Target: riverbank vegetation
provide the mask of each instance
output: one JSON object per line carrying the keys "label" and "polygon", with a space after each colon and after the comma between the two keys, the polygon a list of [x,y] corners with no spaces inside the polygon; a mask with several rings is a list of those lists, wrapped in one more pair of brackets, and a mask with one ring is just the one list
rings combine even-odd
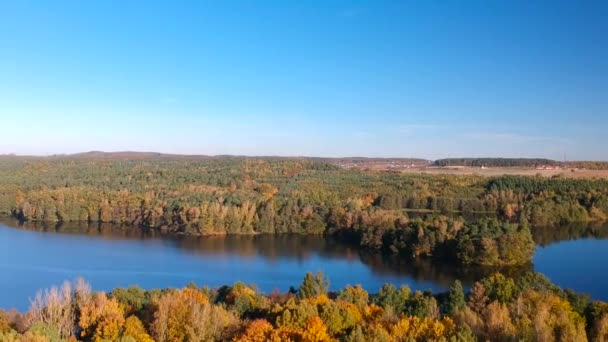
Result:
{"label": "riverbank vegetation", "polygon": [[140,158],[104,158],[87,155],[76,157],[29,158],[1,158],[0,163],[0,213],[26,221],[53,223],[75,221],[124,224],[125,228],[140,227],[162,230],[169,233],[193,235],[274,233],[330,234],[349,239],[366,248],[416,257],[451,258],[462,262],[489,265],[520,264],[529,261],[533,248],[529,226],[553,226],[573,222],[605,221],[608,213],[608,180],[506,176],[491,178],[474,176],[434,175],[343,169],[333,164],[311,159],[284,158],[184,157],[147,155]]}
{"label": "riverbank vegetation", "polygon": [[539,273],[530,273],[516,280],[496,273],[479,281],[466,293],[457,280],[447,293],[413,292],[406,286],[384,285],[376,294],[370,294],[359,286],[348,286],[336,292],[328,292],[328,279],[320,273],[315,275],[308,273],[299,288],[285,293],[274,292],[267,295],[256,290],[255,286],[240,283],[213,289],[192,284],[182,289],[146,290],[137,287],[119,288],[108,293],[92,292],[90,286],[82,280],[38,293],[29,311],[24,313],[0,311],[0,341],[161,341],[441,341],[511,341],[515,340],[538,341],[604,341],[608,336],[608,303],[592,301],[586,296],[560,289]]}

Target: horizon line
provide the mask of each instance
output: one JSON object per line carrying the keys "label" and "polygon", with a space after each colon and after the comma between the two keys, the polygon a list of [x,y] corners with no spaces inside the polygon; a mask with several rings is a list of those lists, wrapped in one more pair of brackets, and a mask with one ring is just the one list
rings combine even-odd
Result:
{"label": "horizon line", "polygon": [[114,154],[116,158],[121,155],[135,154],[141,157],[147,156],[184,157],[195,157],[218,158],[224,157],[243,158],[291,158],[295,159],[299,158],[310,159],[374,159],[389,160],[393,159],[426,161],[431,162],[439,160],[454,159],[494,159],[541,160],[545,160],[563,163],[572,162],[608,162],[608,160],[593,160],[583,159],[559,160],[543,157],[516,157],[494,156],[467,156],[439,158],[435,159],[411,156],[409,157],[391,157],[369,156],[359,156],[355,155],[347,156],[330,156],[300,155],[261,155],[239,154],[193,154],[171,153],[151,151],[120,150],[114,151],[91,150],[82,152],[68,153],[40,154],[29,154],[7,153],[0,154],[0,157],[41,158],[66,157],[79,157],[90,155],[94,155],[110,157]]}

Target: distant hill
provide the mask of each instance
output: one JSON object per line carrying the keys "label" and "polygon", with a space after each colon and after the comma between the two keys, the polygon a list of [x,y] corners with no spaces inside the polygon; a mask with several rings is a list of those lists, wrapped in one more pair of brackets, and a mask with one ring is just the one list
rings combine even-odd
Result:
{"label": "distant hill", "polygon": [[72,159],[76,158],[89,159],[187,159],[191,160],[202,159],[250,159],[273,160],[310,160],[314,161],[339,164],[342,163],[365,164],[370,163],[382,163],[393,162],[406,163],[418,165],[429,165],[433,161],[419,158],[385,158],[363,157],[316,157],[294,156],[256,156],[234,155],[192,155],[170,154],[155,152],[119,151],[114,152],[94,151],[72,154],[61,154],[46,156],[24,156],[11,154],[9,155],[0,155],[0,159],[17,159],[21,158],[32,159]]}
{"label": "distant hill", "polygon": [[60,157],[83,158],[126,158],[128,159],[133,158],[137,159],[148,158],[171,157],[177,156],[176,155],[159,153],[157,152],[147,152],[125,151],[112,152],[94,151],[87,152],[79,153],[67,155],[56,155],[53,157]]}
{"label": "distant hill", "polygon": [[296,156],[256,156],[234,155],[192,155],[170,154],[155,152],[121,151],[112,152],[96,151],[89,151],[75,154],[59,154],[47,156],[33,156],[9,154],[0,155],[0,160],[25,160],[90,159],[155,160],[186,160],[190,161],[203,160],[232,160],[236,159],[263,160],[306,160],[335,165],[344,168],[383,170],[400,170],[412,168],[423,168],[429,166],[448,167],[453,166],[484,167],[524,167],[557,166],[564,168],[570,168],[604,170],[608,169],[608,162],[602,161],[575,161],[561,162],[549,159],[539,158],[452,158],[440,159],[433,161],[421,158],[389,158],[367,157],[318,157]]}

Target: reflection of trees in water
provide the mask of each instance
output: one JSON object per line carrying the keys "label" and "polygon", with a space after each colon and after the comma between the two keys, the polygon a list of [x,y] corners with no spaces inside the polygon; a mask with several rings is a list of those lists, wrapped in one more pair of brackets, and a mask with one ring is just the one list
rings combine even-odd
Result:
{"label": "reflection of trees in water", "polygon": [[58,223],[38,221],[29,221],[23,222],[10,218],[1,218],[0,223],[10,226],[26,230],[44,232],[48,232],[64,234],[81,235],[93,236],[113,240],[136,239],[143,239],[160,237],[162,234],[156,231],[128,226],[123,226],[110,223],[92,223],[79,221],[75,222]]}
{"label": "reflection of trees in water", "polygon": [[258,256],[273,260],[275,259],[288,258],[303,260],[308,258],[315,254],[325,258],[357,258],[357,248],[346,245],[337,243],[330,239],[326,239],[321,236],[293,235],[292,234],[280,235],[253,235],[237,236],[233,235],[223,236],[198,237],[194,238],[190,237],[180,237],[176,238],[178,247],[200,254],[221,254],[238,255],[242,257],[253,257]]}
{"label": "reflection of trees in water", "polygon": [[531,264],[515,267],[496,267],[466,266],[446,261],[442,261],[427,259],[413,259],[405,258],[393,255],[384,255],[376,253],[365,252],[361,252],[361,259],[364,264],[368,265],[374,274],[386,275],[407,276],[417,281],[431,281],[446,287],[451,286],[455,279],[459,279],[464,285],[470,285],[479,279],[498,271],[506,275],[517,277],[533,269]]}
{"label": "reflection of trees in water", "polygon": [[532,229],[532,233],[535,243],[541,246],[545,246],[562,241],[569,240],[573,240],[583,238],[589,238],[608,239],[608,224],[602,224],[574,223],[557,227],[536,227]]}
{"label": "reflection of trees in water", "polygon": [[532,270],[531,265],[513,268],[464,267],[457,264],[426,259],[409,260],[403,257],[359,250],[357,246],[341,243],[333,239],[319,236],[282,235],[231,236],[191,237],[180,237],[176,239],[178,247],[197,254],[206,255],[237,255],[244,258],[262,257],[271,260],[288,259],[305,260],[315,255],[326,259],[349,260],[359,261],[368,267],[373,274],[407,277],[420,281],[434,282],[447,287],[451,285],[455,279],[459,279],[466,285],[470,285],[475,281],[494,272],[499,271],[509,275],[516,276]]}
{"label": "reflection of trees in water", "polygon": [[358,259],[358,249],[354,246],[340,243],[333,239],[314,235],[278,234],[197,236],[166,234],[156,230],[148,230],[136,227],[104,223],[71,222],[56,224],[45,222],[21,222],[10,219],[0,220],[0,223],[26,230],[98,237],[109,240],[161,240],[181,249],[200,255],[237,255],[245,258],[259,256],[270,259],[293,258],[303,260],[315,254],[325,258],[352,259]]}
{"label": "reflection of trees in water", "polygon": [[[532,265],[506,268],[493,268],[473,266],[467,267],[449,262],[426,259],[411,259],[393,255],[385,255],[378,253],[360,250],[357,246],[340,242],[334,239],[308,235],[236,235],[200,237],[167,235],[155,230],[148,230],[105,223],[86,223],[80,222],[57,224],[34,222],[20,223],[13,220],[2,220],[0,222],[27,230],[53,232],[64,234],[83,234],[108,240],[156,240],[196,255],[236,255],[242,258],[250,258],[259,257],[271,260],[289,259],[304,260],[317,256],[328,259],[360,261],[369,267],[372,273],[380,275],[405,276],[420,281],[434,282],[446,287],[451,285],[455,279],[459,279],[467,286],[475,281],[496,271],[516,277],[524,272],[533,270]],[[534,239],[537,244],[544,246],[561,241],[582,238],[608,238],[608,225],[571,224],[558,227],[550,227],[536,228],[532,230]]]}

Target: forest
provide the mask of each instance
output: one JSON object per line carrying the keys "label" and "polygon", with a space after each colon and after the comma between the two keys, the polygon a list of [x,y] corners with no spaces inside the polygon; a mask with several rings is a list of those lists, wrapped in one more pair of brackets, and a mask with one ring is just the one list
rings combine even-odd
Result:
{"label": "forest", "polygon": [[301,158],[198,157],[155,155],[106,157],[93,154],[42,158],[0,157],[0,214],[12,216],[20,220],[51,224],[74,221],[121,224],[126,229],[153,229],[168,233],[190,235],[283,233],[334,235],[370,249],[412,257],[447,258],[466,263],[486,265],[514,265],[529,262],[534,246],[530,230],[531,226],[554,230],[564,223],[606,221],[608,211],[608,180],[505,176],[489,178],[473,175],[437,175],[346,169],[324,161]]}
{"label": "forest", "polygon": [[456,166],[479,167],[516,167],[520,168],[541,167],[545,167],[549,166],[556,167],[560,167],[563,169],[577,169],[600,170],[604,170],[608,169],[608,162],[602,161],[571,161],[559,162],[555,160],[539,158],[447,158],[445,159],[440,159],[433,162],[433,166],[445,167]]}
{"label": "forest", "polygon": [[448,292],[435,294],[428,292],[412,291],[405,285],[398,288],[386,283],[376,294],[370,294],[359,285],[349,286],[335,292],[329,292],[329,280],[321,273],[307,273],[300,286],[286,293],[274,292],[265,295],[253,286],[241,282],[218,288],[199,287],[193,283],[181,289],[145,290],[139,287],[117,288],[108,293],[92,291],[90,285],[81,279],[37,293],[28,312],[0,311],[0,340],[7,342],[18,341],[52,342],[67,341],[173,342],[184,341],[232,341],[236,342],[285,341],[317,342],[330,341],[366,342],[372,341],[605,341],[608,337],[608,303],[592,300],[587,296],[557,287],[540,273],[528,273],[517,280],[495,273],[478,281],[466,293],[459,281],[455,281]]}
{"label": "forest", "polygon": [[539,158],[447,158],[445,159],[441,159],[434,161],[433,165],[440,166],[461,166],[480,167],[484,166],[487,167],[533,167],[543,165],[558,165],[559,163],[554,160]]}

